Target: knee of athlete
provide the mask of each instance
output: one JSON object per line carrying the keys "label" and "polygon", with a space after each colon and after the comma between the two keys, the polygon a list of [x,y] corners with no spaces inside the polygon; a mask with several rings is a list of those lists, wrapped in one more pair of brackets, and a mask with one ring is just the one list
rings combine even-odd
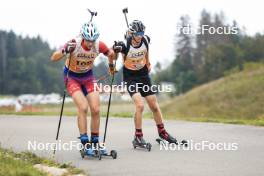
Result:
{"label": "knee of athlete", "polygon": [[86,114],[87,114],[88,110],[88,105],[84,104],[78,107],[79,111],[79,113]]}
{"label": "knee of athlete", "polygon": [[91,109],[91,113],[94,115],[98,115],[100,112],[100,108],[98,107],[92,107]]}
{"label": "knee of athlete", "polygon": [[155,113],[159,111],[159,108],[157,104],[154,105],[149,108],[151,109],[153,113]]}
{"label": "knee of athlete", "polygon": [[140,112],[143,112],[144,110],[144,104],[140,104],[142,103],[136,105],[136,110]]}

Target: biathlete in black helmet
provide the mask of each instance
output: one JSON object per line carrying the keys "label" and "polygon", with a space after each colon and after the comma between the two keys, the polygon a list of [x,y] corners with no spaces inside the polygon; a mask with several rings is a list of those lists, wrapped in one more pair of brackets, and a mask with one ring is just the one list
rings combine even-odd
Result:
{"label": "biathlete in black helmet", "polygon": [[177,143],[177,140],[173,137],[166,131],[164,126],[162,114],[158,104],[157,99],[155,94],[156,92],[153,88],[149,74],[151,67],[149,56],[149,49],[150,37],[145,34],[145,27],[143,23],[138,20],[134,20],[129,26],[128,30],[126,33],[124,42],[120,41],[114,43],[113,48],[116,54],[121,52],[123,57],[123,78],[126,83],[127,90],[131,97],[134,103],[136,111],[134,116],[135,128],[135,134],[133,144],[146,144],[146,143],[143,137],[142,124],[142,115],[144,108],[144,103],[143,98],[145,99],[149,107],[153,114],[157,127],[158,133],[160,138],[169,142],[170,143]]}

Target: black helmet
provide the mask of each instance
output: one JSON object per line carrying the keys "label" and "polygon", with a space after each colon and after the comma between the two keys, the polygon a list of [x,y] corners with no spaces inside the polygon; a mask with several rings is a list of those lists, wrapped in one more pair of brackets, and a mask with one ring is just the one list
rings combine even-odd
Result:
{"label": "black helmet", "polygon": [[133,22],[129,24],[129,32],[134,33],[143,32],[144,33],[145,32],[145,28],[144,24],[140,21],[138,20],[134,20]]}

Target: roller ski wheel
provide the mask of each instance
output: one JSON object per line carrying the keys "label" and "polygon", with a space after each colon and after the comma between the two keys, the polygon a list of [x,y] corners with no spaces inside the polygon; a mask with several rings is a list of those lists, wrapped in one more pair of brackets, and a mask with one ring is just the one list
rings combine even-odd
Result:
{"label": "roller ski wheel", "polygon": [[109,156],[113,158],[114,159],[118,158],[117,157],[117,152],[115,150],[111,150],[109,154],[103,147],[99,145],[97,138],[96,140],[94,140],[85,144],[85,146],[83,143],[83,147],[80,151],[81,157],[83,158],[87,157],[94,158],[99,158],[97,159],[101,160],[103,156]]}
{"label": "roller ski wheel", "polygon": [[133,141],[132,142],[134,149],[138,148],[137,147],[145,149],[147,149],[150,153],[152,146],[150,143],[146,143],[144,139],[141,137],[135,137]]}
{"label": "roller ski wheel", "polygon": [[132,143],[135,150],[137,146],[136,145],[136,144],[134,140],[133,139]]}
{"label": "roller ski wheel", "polygon": [[101,160],[101,152],[95,149],[89,148],[86,149],[84,148],[80,150],[81,157],[84,159],[86,157],[90,157],[99,158],[97,159]]}
{"label": "roller ski wheel", "polygon": [[186,140],[182,140],[181,143],[182,146],[187,147],[188,147],[188,141]]}
{"label": "roller ski wheel", "polygon": [[117,158],[117,152],[115,150],[111,150],[110,153],[110,154],[114,160],[115,159]]}
{"label": "roller ski wheel", "polygon": [[94,149],[92,153],[90,153],[86,152],[87,156],[90,157],[98,158],[100,161],[102,159],[102,155],[100,151],[95,149],[95,151]]}
{"label": "roller ski wheel", "polygon": [[146,145],[146,149],[150,152],[151,151],[151,147],[152,147],[150,143],[147,143]]}
{"label": "roller ski wheel", "polygon": [[84,159],[86,154],[85,150],[83,149],[81,149],[80,152],[82,159]]}
{"label": "roller ski wheel", "polygon": [[102,156],[110,156],[114,159],[118,158],[117,157],[117,151],[113,150],[110,151],[110,154],[103,154],[100,150],[96,150],[95,149],[94,154],[88,154],[86,150],[85,152],[84,148],[83,150],[80,150],[81,156],[83,158],[85,158],[85,156],[90,157],[98,158],[100,161],[102,158]]}
{"label": "roller ski wheel", "polygon": [[100,157],[108,156],[106,157],[113,157],[111,158],[116,159],[117,157],[117,151],[115,150],[111,150],[109,154],[105,149],[101,148],[99,148],[99,152],[98,150]]}
{"label": "roller ski wheel", "polygon": [[117,151],[113,150],[110,151],[110,153],[108,153],[104,150],[99,150],[98,153],[99,160],[101,160],[101,158],[105,156],[109,157],[113,157],[111,158],[115,159],[117,158]]}
{"label": "roller ski wheel", "polygon": [[87,151],[92,149],[89,148],[87,149],[86,150],[85,145],[87,146],[88,145],[90,147],[90,144],[88,143],[84,145],[83,146],[83,147],[80,151],[81,156],[84,160],[85,156],[91,156],[90,151],[89,152]]}
{"label": "roller ski wheel", "polygon": [[102,158],[102,155],[100,150],[99,152],[97,149],[96,154],[99,160],[103,159]]}

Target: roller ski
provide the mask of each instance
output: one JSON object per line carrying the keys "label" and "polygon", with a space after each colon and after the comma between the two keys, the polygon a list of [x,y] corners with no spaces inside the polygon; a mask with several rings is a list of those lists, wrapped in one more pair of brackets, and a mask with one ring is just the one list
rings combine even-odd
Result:
{"label": "roller ski", "polygon": [[146,142],[143,137],[139,137],[135,136],[133,141],[132,142],[134,149],[138,148],[137,147],[141,148],[146,149],[149,151],[151,151],[151,149],[152,145],[150,143],[146,143]]}
{"label": "roller ski", "polygon": [[185,147],[189,146],[188,145],[188,142],[185,140],[183,140],[179,143],[176,138],[175,138],[169,134],[166,130],[164,130],[159,133],[159,138],[158,138],[155,140],[159,143],[157,144],[164,143],[169,143],[169,144],[173,143],[177,145],[181,145]]}
{"label": "roller ski", "polygon": [[104,148],[94,149],[91,147],[92,148],[84,149],[80,150],[81,156],[83,158],[85,158],[85,156],[98,158],[100,161],[102,158],[102,156],[110,156],[114,159],[118,158],[117,157],[117,152],[115,150],[111,150],[110,153],[107,153],[107,152]]}
{"label": "roller ski", "polygon": [[110,156],[114,159],[118,158],[117,157],[117,152],[115,150],[111,150],[108,154],[104,146],[100,145],[98,138],[99,137],[92,137],[90,142],[86,142],[88,141],[88,135],[87,137],[87,141],[85,136],[83,137],[81,136],[80,138],[83,145],[83,147],[80,151],[81,157],[84,158],[85,158],[85,156],[97,158],[100,160],[102,159],[102,156]]}

